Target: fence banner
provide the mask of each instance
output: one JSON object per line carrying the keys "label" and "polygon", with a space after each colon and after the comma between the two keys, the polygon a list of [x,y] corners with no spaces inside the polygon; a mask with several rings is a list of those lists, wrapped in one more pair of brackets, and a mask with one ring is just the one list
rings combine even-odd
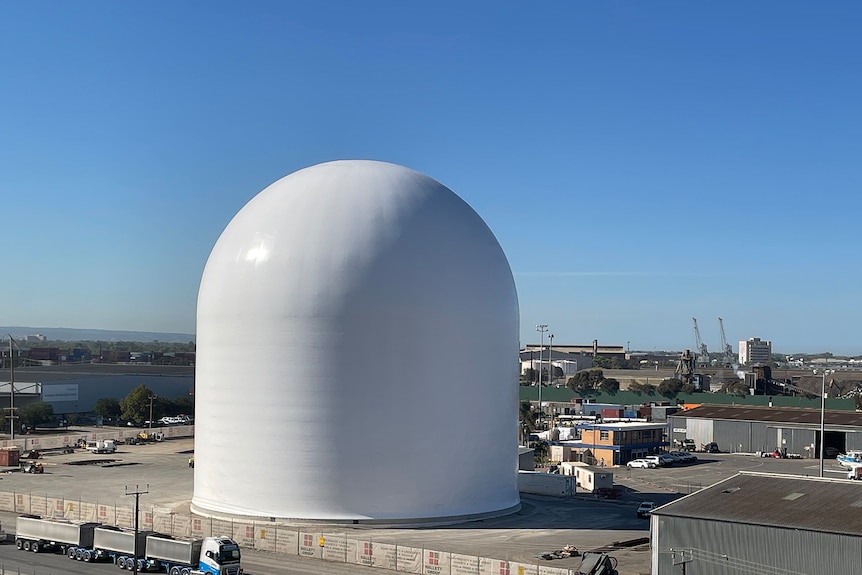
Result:
{"label": "fence banner", "polygon": [[26,514],[30,513],[30,495],[28,494],[16,493],[15,498],[15,505],[14,512],[22,514]]}
{"label": "fence banner", "polygon": [[342,534],[328,533],[322,533],[320,536],[321,557],[326,560],[337,562],[347,562],[347,548],[346,535]]}
{"label": "fence banner", "polygon": [[448,552],[435,551],[427,549],[423,551],[423,573],[426,575],[438,575],[449,574],[450,570],[450,553]]}
{"label": "fence banner", "polygon": [[274,552],[276,551],[277,532],[277,524],[273,523],[255,523],[254,526],[255,531],[254,536],[254,549],[258,550]]}
{"label": "fence banner", "polygon": [[249,523],[233,522],[233,539],[238,543],[241,548],[254,548],[255,540],[255,528],[253,523]]}
{"label": "fence banner", "polygon": [[215,537],[226,536],[230,537],[233,532],[233,526],[231,521],[230,521],[213,518],[210,520],[211,528],[211,536]]}
{"label": "fence banner", "polygon": [[157,532],[160,533],[173,535],[173,518],[172,514],[163,512],[155,511],[153,517],[153,525],[152,529]]}
{"label": "fence banner", "polygon": [[543,566],[539,566],[539,575],[570,575],[571,571],[567,569],[556,567]]}
{"label": "fence banner", "polygon": [[76,520],[80,519],[80,504],[78,500],[70,500],[66,499],[68,500],[64,500],[64,512],[63,517],[68,520]]}
{"label": "fence banner", "polygon": [[396,560],[397,548],[394,544],[375,542],[362,542],[362,546],[371,546],[368,551],[371,561],[370,566],[392,570],[396,570]]}
{"label": "fence banner", "polygon": [[295,531],[285,528],[277,528],[275,535],[276,547],[275,549],[276,553],[295,555],[299,555],[299,534]]}
{"label": "fence banner", "polygon": [[322,551],[325,541],[322,534],[318,533],[304,532],[299,532],[299,550],[298,555],[306,557],[321,558],[322,554]]}
{"label": "fence banner", "polygon": [[479,571],[479,556],[462,555],[453,553],[451,555],[451,575],[477,575]]}
{"label": "fence banner", "polygon": [[47,516],[47,507],[48,505],[46,496],[36,495],[31,495],[30,502],[30,513],[41,516]]}
{"label": "fence banner", "polygon": [[346,561],[353,564],[360,564],[361,560],[359,554],[359,550],[360,548],[358,540],[347,538],[346,541],[347,546]]}
{"label": "fence banner", "polygon": [[192,537],[191,530],[191,517],[183,514],[170,514],[172,525],[170,533],[173,537],[190,538]]}
{"label": "fence banner", "polygon": [[0,492],[0,511],[14,512],[15,508],[15,500],[14,493],[10,492]]}
{"label": "fence banner", "polygon": [[422,549],[418,548],[402,546],[398,546],[396,556],[396,570],[406,572],[420,574],[422,572],[423,560]]}
{"label": "fence banner", "polygon": [[538,566],[536,565],[526,564],[509,561],[509,575],[538,575]]}
{"label": "fence banner", "polygon": [[199,517],[191,517],[191,536],[195,538],[200,538],[210,536],[211,533],[209,520],[205,520]]}
{"label": "fence banner", "polygon": [[508,561],[497,559],[483,557],[479,557],[479,562],[478,573],[481,575],[510,575]]}
{"label": "fence banner", "polygon": [[[88,502],[81,501],[79,504],[80,508],[80,514],[79,518],[84,521],[91,522],[97,521],[97,513],[96,504]],[[32,499],[31,502],[32,505]]]}
{"label": "fence banner", "polygon": [[134,525],[134,510],[130,508],[124,507],[115,507],[116,517],[116,525],[121,527],[125,527],[132,528]]}
{"label": "fence banner", "polygon": [[116,525],[116,508],[112,505],[96,504],[97,514],[97,520],[98,522],[110,525]]}

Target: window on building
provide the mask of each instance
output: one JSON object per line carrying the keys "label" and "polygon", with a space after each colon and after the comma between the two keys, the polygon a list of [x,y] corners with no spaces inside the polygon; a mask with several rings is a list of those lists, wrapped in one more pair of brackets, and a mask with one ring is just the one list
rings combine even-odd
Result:
{"label": "window on building", "polygon": [[600,433],[600,439],[603,440],[608,440],[609,438],[609,431],[605,430],[601,430]]}

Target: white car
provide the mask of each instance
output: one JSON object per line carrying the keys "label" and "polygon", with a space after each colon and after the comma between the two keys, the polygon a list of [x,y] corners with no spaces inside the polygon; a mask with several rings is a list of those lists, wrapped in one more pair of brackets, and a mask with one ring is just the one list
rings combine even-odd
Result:
{"label": "white car", "polygon": [[657,507],[655,503],[650,501],[644,501],[638,506],[637,511],[637,516],[641,518],[649,517],[653,510]]}
{"label": "white car", "polygon": [[658,466],[653,462],[646,459],[636,459],[629,461],[626,465],[630,468],[654,468]]}

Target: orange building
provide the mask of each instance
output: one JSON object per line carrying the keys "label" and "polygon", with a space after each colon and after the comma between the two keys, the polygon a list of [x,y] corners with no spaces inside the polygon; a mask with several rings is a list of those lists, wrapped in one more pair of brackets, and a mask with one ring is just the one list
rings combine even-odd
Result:
{"label": "orange building", "polygon": [[581,426],[581,437],[578,447],[584,449],[589,449],[593,454],[598,465],[625,465],[628,461],[649,455],[662,452],[669,444],[667,423],[619,422],[617,423],[589,424]]}

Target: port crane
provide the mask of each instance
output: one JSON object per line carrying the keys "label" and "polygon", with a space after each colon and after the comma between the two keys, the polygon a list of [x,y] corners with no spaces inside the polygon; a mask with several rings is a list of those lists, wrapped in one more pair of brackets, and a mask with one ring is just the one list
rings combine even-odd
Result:
{"label": "port crane", "polygon": [[694,327],[695,340],[696,346],[696,351],[695,353],[699,355],[700,359],[700,364],[706,366],[709,362],[709,356],[706,344],[702,340],[699,331],[696,318],[692,318]]}
{"label": "port crane", "polygon": [[721,345],[723,356],[723,362],[726,367],[732,367],[735,362],[735,359],[732,347],[727,342],[723,325],[723,320],[720,316],[718,319],[720,327]]}

